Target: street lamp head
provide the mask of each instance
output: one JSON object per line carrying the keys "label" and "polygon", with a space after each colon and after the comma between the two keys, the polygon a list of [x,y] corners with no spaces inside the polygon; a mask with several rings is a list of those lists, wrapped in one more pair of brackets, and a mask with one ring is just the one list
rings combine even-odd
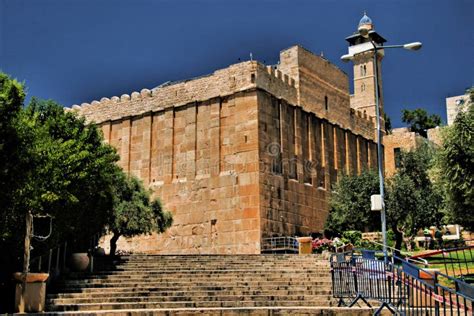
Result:
{"label": "street lamp head", "polygon": [[420,49],[421,49],[422,45],[422,43],[420,42],[413,42],[411,43],[405,44],[404,43],[403,48],[409,50],[416,51]]}
{"label": "street lamp head", "polygon": [[340,59],[344,62],[348,62],[352,60],[354,56],[355,55],[350,54],[346,54],[342,56],[341,57]]}

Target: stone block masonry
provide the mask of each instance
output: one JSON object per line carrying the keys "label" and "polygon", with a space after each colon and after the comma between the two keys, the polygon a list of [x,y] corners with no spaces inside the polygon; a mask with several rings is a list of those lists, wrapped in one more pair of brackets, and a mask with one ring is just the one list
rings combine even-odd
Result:
{"label": "stone block masonry", "polygon": [[119,164],[125,171],[142,179],[164,203],[165,207],[173,213],[174,225],[164,234],[119,240],[119,249],[152,253],[260,253],[261,238],[278,235],[303,235],[322,230],[328,211],[328,203],[331,187],[342,173],[359,173],[362,169],[376,166],[376,151],[373,120],[349,107],[348,77],[334,65],[298,46],[294,46],[282,52],[280,65],[276,67],[263,65],[255,61],[239,63],[206,76],[121,96],[72,107],[74,111],[99,125],[106,141],[116,148],[120,156]]}

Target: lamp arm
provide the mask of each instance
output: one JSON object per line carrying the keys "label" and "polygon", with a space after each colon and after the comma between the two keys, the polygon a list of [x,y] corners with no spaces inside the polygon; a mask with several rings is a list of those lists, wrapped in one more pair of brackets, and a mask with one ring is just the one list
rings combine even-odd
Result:
{"label": "lamp arm", "polygon": [[382,46],[378,45],[371,40],[370,42],[373,46],[374,47],[373,49],[377,51],[378,50],[386,49],[397,48],[403,48],[406,46],[404,45],[392,45]]}

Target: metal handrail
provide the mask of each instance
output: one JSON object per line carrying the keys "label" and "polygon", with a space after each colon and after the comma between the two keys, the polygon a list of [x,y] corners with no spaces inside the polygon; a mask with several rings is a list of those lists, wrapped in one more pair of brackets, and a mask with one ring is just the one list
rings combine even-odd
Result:
{"label": "metal handrail", "polygon": [[262,241],[262,245],[261,250],[264,251],[290,251],[297,252],[298,250],[298,240],[294,237],[286,236],[282,236],[280,237],[275,237],[263,238]]}
{"label": "metal handrail", "polygon": [[[409,252],[405,252],[403,251],[387,245],[386,247],[392,250],[392,254],[394,251],[394,250],[407,257],[404,261],[408,261],[417,262],[421,264],[425,265],[425,267],[429,267],[430,263],[429,265],[428,261],[422,258],[411,258],[411,254]],[[371,240],[363,239],[365,240],[372,243],[383,246],[383,244]]]}
{"label": "metal handrail", "polygon": [[[30,272],[44,272],[50,274],[48,281],[49,282],[59,277],[66,267],[66,262],[67,258],[70,253],[70,245],[67,241],[62,243],[55,247],[51,248],[41,255],[34,257],[30,262]],[[93,272],[94,266],[93,254],[94,248],[102,235],[98,233],[92,236],[89,243],[89,251],[91,262],[90,260],[89,272]]]}

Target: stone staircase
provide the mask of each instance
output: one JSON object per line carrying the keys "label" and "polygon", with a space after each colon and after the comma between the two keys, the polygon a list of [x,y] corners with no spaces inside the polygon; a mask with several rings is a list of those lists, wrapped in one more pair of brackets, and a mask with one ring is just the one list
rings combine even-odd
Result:
{"label": "stone staircase", "polygon": [[71,273],[65,278],[55,283],[47,297],[47,313],[59,314],[155,315],[316,315],[369,315],[373,310],[366,308],[343,308],[333,307],[337,304],[331,295],[331,280],[328,261],[316,255],[174,255],[132,255],[121,257],[113,262],[103,263],[99,271],[92,274],[82,273]]}

